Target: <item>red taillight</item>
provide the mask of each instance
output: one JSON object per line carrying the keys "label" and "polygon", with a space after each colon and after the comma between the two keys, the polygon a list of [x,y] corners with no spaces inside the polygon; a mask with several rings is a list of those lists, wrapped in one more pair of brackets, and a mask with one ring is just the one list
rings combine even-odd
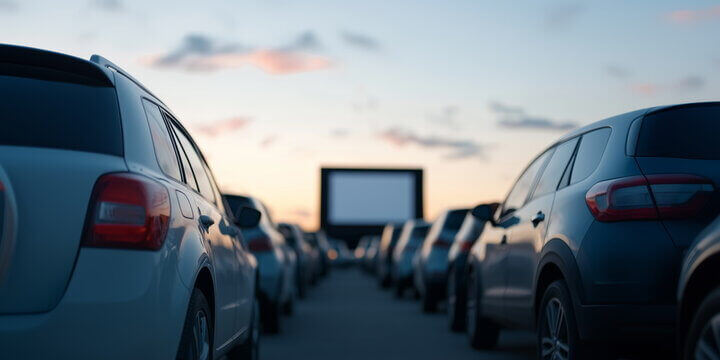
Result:
{"label": "red taillight", "polygon": [[89,216],[83,241],[83,246],[156,250],[162,247],[169,226],[170,210],[170,204],[168,192],[164,186],[149,178],[139,175],[127,173],[115,173],[102,176],[96,182],[91,200]]}
{"label": "red taillight", "polygon": [[713,184],[710,180],[692,175],[685,175],[671,174],[669,175],[659,175],[637,176],[615,179],[601,182],[593,186],[586,194],[586,202],[590,210],[596,219],[602,221],[649,220],[683,218],[695,216],[702,212],[711,200],[715,190]]}
{"label": "red taillight", "polygon": [[433,242],[432,246],[436,248],[448,248],[452,245],[452,241],[448,241],[448,240],[442,238],[438,238],[435,242]]}
{"label": "red taillight", "polygon": [[250,251],[255,252],[266,252],[272,250],[272,246],[271,242],[269,238],[264,236],[260,236],[262,237],[257,237],[252,239],[248,241],[248,247]]}
{"label": "red taillight", "polygon": [[465,241],[460,244],[460,250],[463,252],[469,252],[473,245],[473,243],[469,241]]}

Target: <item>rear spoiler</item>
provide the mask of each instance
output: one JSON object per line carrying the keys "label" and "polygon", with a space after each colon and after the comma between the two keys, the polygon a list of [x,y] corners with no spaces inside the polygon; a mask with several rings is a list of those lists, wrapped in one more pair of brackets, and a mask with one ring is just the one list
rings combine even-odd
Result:
{"label": "rear spoiler", "polygon": [[90,61],[94,63],[103,68],[106,68],[110,70],[118,73],[122,75],[134,83],[139,87],[152,96],[158,101],[165,105],[159,98],[143,85],[140,81],[136,79],[127,72],[118,66],[107,59],[99,55],[95,54],[91,56]]}
{"label": "rear spoiler", "polygon": [[36,78],[46,80],[70,82],[96,86],[110,87],[114,86],[111,76],[100,67],[86,60],[60,53],[27,47],[11,45],[0,45],[0,75],[6,75]]}

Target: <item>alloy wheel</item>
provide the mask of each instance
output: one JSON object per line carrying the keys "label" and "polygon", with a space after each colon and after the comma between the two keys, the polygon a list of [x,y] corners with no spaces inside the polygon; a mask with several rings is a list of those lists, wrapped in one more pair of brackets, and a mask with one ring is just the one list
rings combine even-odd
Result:
{"label": "alloy wheel", "polygon": [[210,349],[210,340],[208,322],[207,316],[203,310],[201,310],[196,313],[193,326],[193,350],[192,354],[194,359],[201,360],[205,360],[209,359]]}
{"label": "alloy wheel", "polygon": [[707,323],[703,329],[695,347],[695,359],[698,359],[702,360],[707,359],[709,360],[720,359],[720,314],[719,314],[712,317]]}
{"label": "alloy wheel", "polygon": [[570,351],[568,336],[568,325],[565,310],[560,300],[556,298],[552,298],[545,307],[544,319],[541,330],[541,358],[544,360],[568,360]]}

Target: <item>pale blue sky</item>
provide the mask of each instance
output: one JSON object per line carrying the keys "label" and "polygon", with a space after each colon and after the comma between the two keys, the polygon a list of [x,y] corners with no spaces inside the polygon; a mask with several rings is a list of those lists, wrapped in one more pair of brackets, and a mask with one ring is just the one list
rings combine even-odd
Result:
{"label": "pale blue sky", "polygon": [[[223,189],[256,194],[273,207],[278,217],[298,221],[311,228],[317,224],[319,165],[396,165],[425,167],[427,216],[432,217],[444,207],[502,198],[518,171],[541,149],[568,130],[564,123],[583,124],[626,111],[654,105],[716,99],[720,86],[720,50],[715,41],[720,31],[720,1],[411,1],[164,1],[96,0],[66,1],[0,0],[0,41],[60,51],[85,58],[96,52],[121,65],[160,96],[195,134],[206,153]],[[205,48],[176,61],[167,60],[193,34]],[[227,134],[212,136],[206,131],[224,123]],[[541,120],[557,129],[522,126]],[[296,60],[299,55],[303,62],[290,72],[285,61]],[[519,126],[502,126],[502,119]],[[190,64],[206,67],[188,71]],[[229,119],[235,119],[235,128],[227,126]]]}

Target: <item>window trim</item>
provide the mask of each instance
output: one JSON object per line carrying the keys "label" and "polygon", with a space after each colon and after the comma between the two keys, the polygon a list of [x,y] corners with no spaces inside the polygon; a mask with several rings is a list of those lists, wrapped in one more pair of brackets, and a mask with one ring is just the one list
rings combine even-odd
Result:
{"label": "window trim", "polygon": [[613,128],[610,126],[602,126],[585,132],[579,135],[581,137],[578,142],[576,149],[572,159],[572,166],[569,177],[566,187],[580,182],[585,180],[589,178],[596,172],[599,167],[600,163],[596,164],[595,168],[584,178],[573,184],[573,175],[574,167],[579,150],[586,135],[593,132],[608,128],[610,132],[604,146],[603,151],[601,155],[600,160],[601,161],[604,156],[610,142],[613,132]]}
{"label": "window trim", "polygon": [[177,162],[180,175],[180,179],[175,178],[164,170],[160,164],[160,160],[158,158],[158,153],[154,138],[152,135],[152,130],[150,127],[149,129],[155,157],[158,167],[162,173],[171,179],[181,182],[184,182],[185,175],[183,169],[182,162],[178,155],[179,155],[171,129],[168,126],[165,116],[165,112],[162,107],[155,102],[145,96],[141,96],[141,104],[149,127],[151,126],[149,122],[151,121],[148,115],[148,110],[145,104],[147,102],[157,107],[162,118],[162,122],[165,128],[166,134],[169,138]]}
{"label": "window trim", "polygon": [[503,201],[502,206],[498,207],[500,211],[499,217],[497,220],[498,223],[503,221],[527,204],[530,197],[534,190],[540,175],[544,170],[551,156],[546,159],[533,179],[528,192],[520,207],[510,212],[505,213],[505,206],[508,198],[515,188],[519,180],[525,175],[527,171],[534,163],[551,150],[554,152],[557,143],[555,143],[544,150],[530,161],[513,183],[513,185]]}

